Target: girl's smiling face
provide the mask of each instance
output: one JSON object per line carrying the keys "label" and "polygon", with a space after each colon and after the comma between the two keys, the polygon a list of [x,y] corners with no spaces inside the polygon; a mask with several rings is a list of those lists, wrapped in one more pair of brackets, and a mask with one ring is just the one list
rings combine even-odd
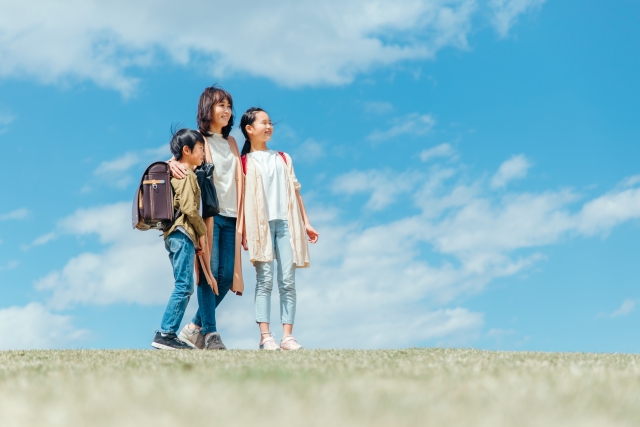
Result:
{"label": "girl's smiling face", "polygon": [[266,143],[266,141],[270,140],[273,132],[273,125],[267,113],[263,111],[260,111],[256,114],[254,123],[246,126],[247,133],[248,133],[252,142],[257,143]]}
{"label": "girl's smiling face", "polygon": [[211,123],[211,128],[217,129],[218,128],[222,128],[228,125],[232,112],[232,107],[229,101],[226,98],[221,101],[217,103],[212,106]]}

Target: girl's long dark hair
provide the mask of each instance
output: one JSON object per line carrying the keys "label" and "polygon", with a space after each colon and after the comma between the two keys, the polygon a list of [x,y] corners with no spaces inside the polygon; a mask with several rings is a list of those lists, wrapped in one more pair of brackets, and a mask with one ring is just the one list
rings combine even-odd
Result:
{"label": "girl's long dark hair", "polygon": [[198,130],[204,135],[208,136],[211,135],[210,129],[210,125],[213,119],[212,116],[212,110],[213,106],[222,101],[227,100],[231,106],[232,112],[227,126],[223,127],[221,131],[223,138],[227,139],[234,124],[233,105],[233,101],[231,95],[223,89],[215,85],[214,85],[205,89],[200,97],[198,106],[197,117]]}
{"label": "girl's long dark hair", "polygon": [[245,112],[241,118],[240,123],[240,128],[245,138],[245,142],[242,149],[241,154],[243,156],[250,152],[251,146],[250,140],[248,134],[246,130],[246,125],[252,125],[255,121],[257,113],[266,111],[261,108],[257,107],[251,107]]}

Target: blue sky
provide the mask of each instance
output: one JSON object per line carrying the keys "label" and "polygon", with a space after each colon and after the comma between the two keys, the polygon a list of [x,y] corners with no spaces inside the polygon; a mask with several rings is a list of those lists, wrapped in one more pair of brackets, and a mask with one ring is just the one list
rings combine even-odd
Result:
{"label": "blue sky", "polygon": [[[217,82],[234,95],[236,118],[249,106],[263,106],[278,123],[271,147],[291,153],[320,243],[312,248],[312,269],[298,271],[299,304],[295,336],[308,348],[374,348],[420,346],[456,346],[512,350],[638,352],[640,252],[640,119],[639,5],[635,2],[512,0],[428,0],[405,2],[323,1],[323,7],[309,9],[306,1],[239,6],[194,1],[176,6],[170,2],[59,3],[4,2],[0,10],[0,142],[5,154],[0,224],[0,348],[148,348],[173,284],[162,240],[155,233],[130,230],[129,209],[136,182],[148,162],[169,157],[167,144],[173,122],[193,127],[198,96],[204,87]],[[219,310],[219,329],[230,348],[255,348],[258,337],[252,314],[255,273],[245,262],[246,295],[229,295]],[[192,299],[185,321],[197,306]]]}

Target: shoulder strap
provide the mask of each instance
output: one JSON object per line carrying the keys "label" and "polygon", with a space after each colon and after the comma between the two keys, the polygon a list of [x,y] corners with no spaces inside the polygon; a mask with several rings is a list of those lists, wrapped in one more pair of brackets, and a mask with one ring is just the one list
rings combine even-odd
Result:
{"label": "shoulder strap", "polygon": [[280,152],[280,151],[278,152],[283,159],[285,163],[286,166],[287,162],[286,157],[284,152]]}

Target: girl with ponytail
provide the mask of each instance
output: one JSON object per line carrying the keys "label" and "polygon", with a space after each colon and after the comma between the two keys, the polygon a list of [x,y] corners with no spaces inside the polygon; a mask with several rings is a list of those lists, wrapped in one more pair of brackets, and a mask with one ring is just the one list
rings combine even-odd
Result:
{"label": "girl with ponytail", "polygon": [[[269,150],[266,144],[272,137],[273,125],[267,113],[262,108],[250,108],[242,116],[240,125],[245,141],[242,151],[242,163],[245,174],[244,214],[245,232],[242,243],[245,250],[249,250],[249,257],[256,270],[257,280],[255,294],[256,321],[261,333],[259,348],[266,350],[297,350],[301,348],[292,334],[296,308],[295,269],[309,267],[310,261],[307,240],[311,243],[317,242],[319,235],[311,225],[299,190],[301,186],[296,177],[291,158],[288,154]],[[280,301],[280,319],[283,326],[283,338],[279,346],[269,328],[274,269],[274,259],[277,259],[277,277]]]}
{"label": "girl with ponytail", "polygon": [[[229,290],[240,296],[244,289],[241,264],[241,245],[244,226],[243,221],[243,208],[244,180],[238,147],[234,138],[229,134],[234,123],[232,96],[221,88],[214,86],[205,89],[199,100],[197,115],[198,130],[205,138],[205,162],[214,164],[213,179],[219,202],[220,214],[206,220],[207,230],[211,256],[211,269],[218,286],[218,295],[215,294],[202,275],[197,291],[199,307],[191,323],[184,327],[177,338],[195,348],[218,349],[222,350],[226,349],[217,330],[216,319],[216,309]],[[181,178],[185,175],[179,163],[172,161],[170,164],[173,177]]]}

